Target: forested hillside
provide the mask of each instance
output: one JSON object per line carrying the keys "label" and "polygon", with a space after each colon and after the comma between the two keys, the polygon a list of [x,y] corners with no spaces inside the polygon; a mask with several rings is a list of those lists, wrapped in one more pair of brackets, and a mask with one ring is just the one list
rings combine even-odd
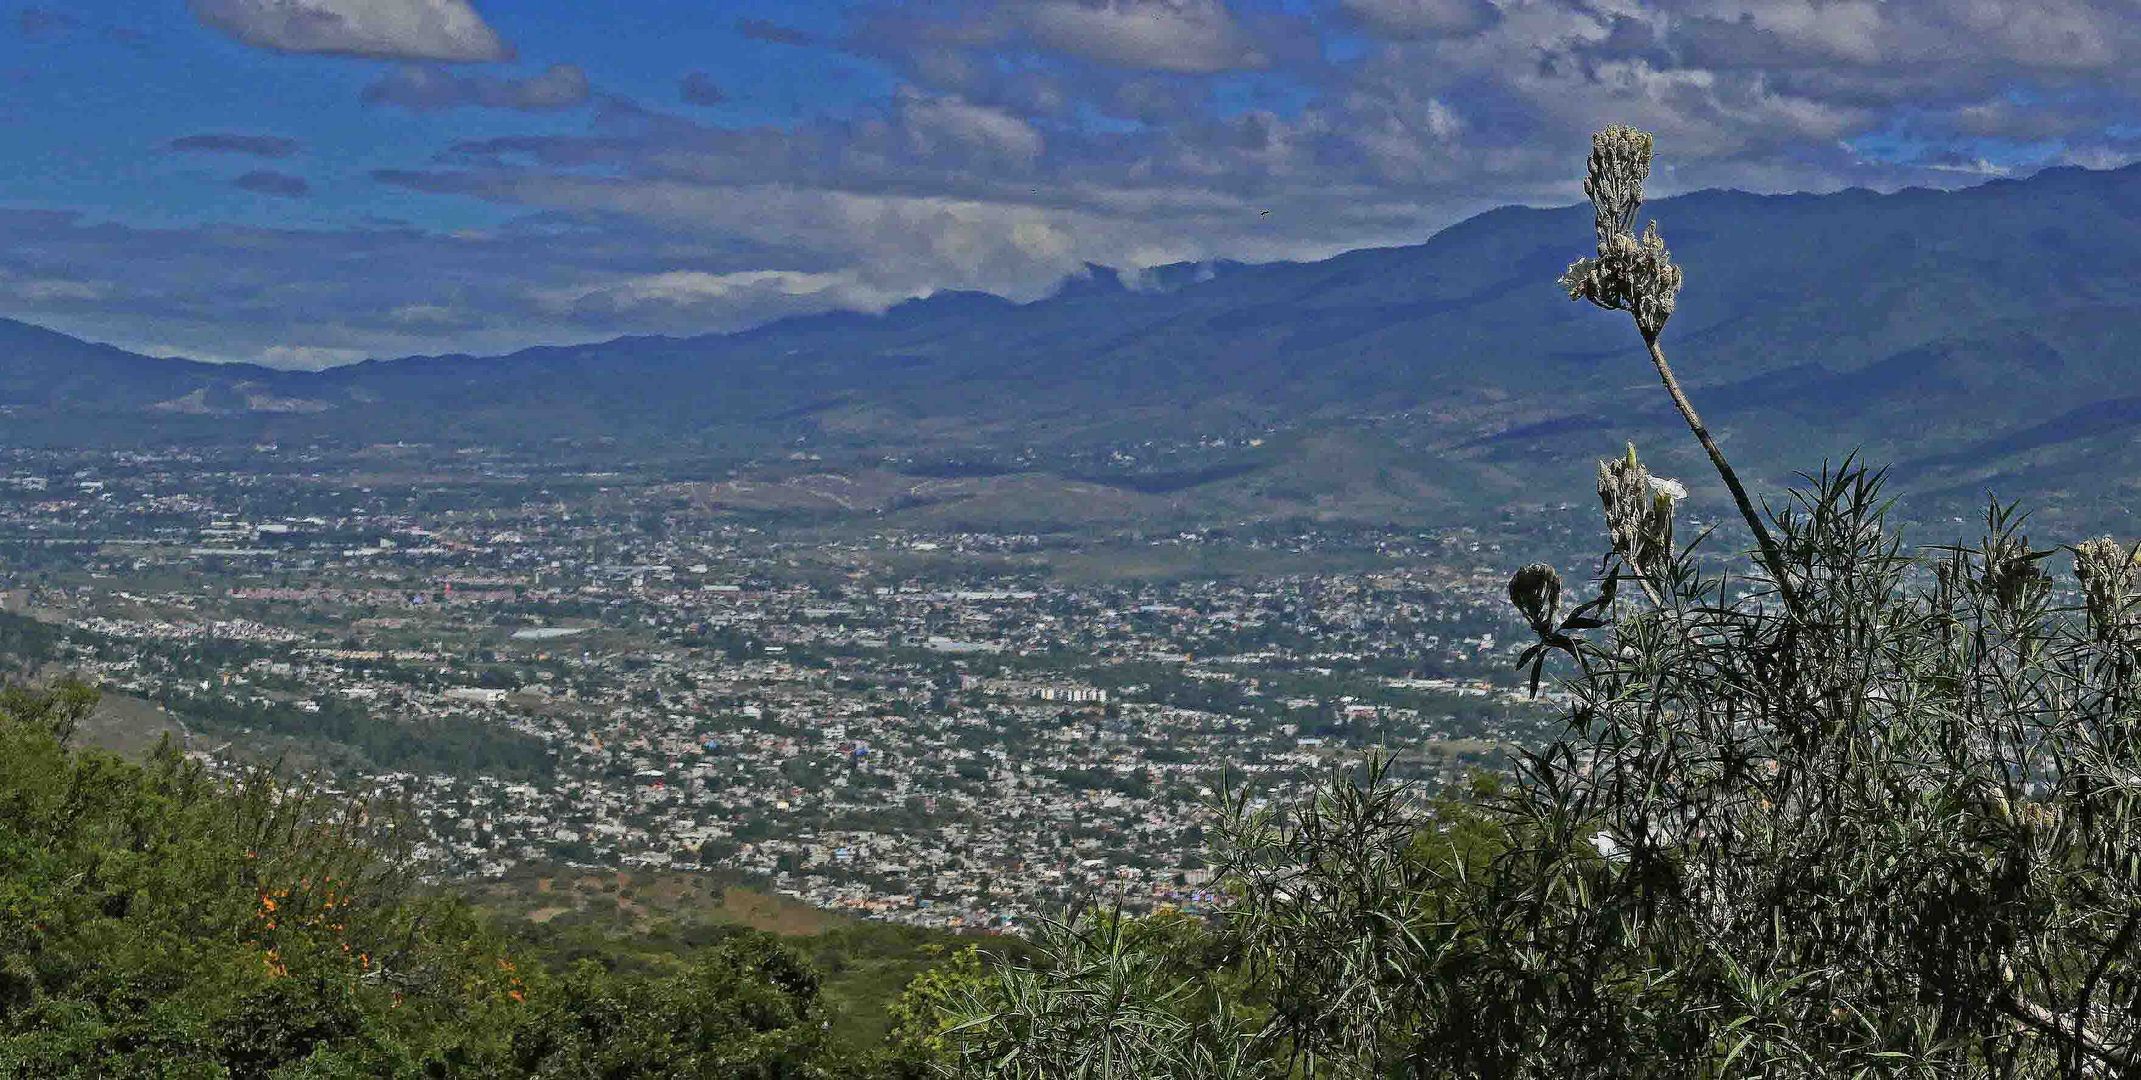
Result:
{"label": "forested hillside", "polygon": [[528,903],[491,889],[483,906],[415,878],[389,807],[329,800],[260,772],[233,784],[216,779],[168,747],[141,764],[68,744],[96,695],[75,685],[44,692],[10,689],[0,696],[0,1074],[15,1076],[638,1076],[779,1077],[911,1075],[920,1061],[915,1022],[886,1038],[904,982],[952,953],[960,942],[904,928],[829,925],[813,936],[786,938],[679,906],[651,928],[598,917],[531,921]]}

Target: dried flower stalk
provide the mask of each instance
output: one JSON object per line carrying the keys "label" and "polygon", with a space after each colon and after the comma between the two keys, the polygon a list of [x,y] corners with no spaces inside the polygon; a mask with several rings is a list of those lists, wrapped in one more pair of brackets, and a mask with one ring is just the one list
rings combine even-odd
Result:
{"label": "dried flower stalk", "polygon": [[1788,610],[1797,613],[1800,604],[1781,551],[1738,478],[1678,382],[1659,343],[1659,336],[1673,313],[1684,276],[1667,251],[1653,221],[1640,237],[1633,232],[1651,162],[1654,139],[1649,133],[1617,124],[1595,134],[1583,190],[1593,203],[1598,253],[1575,261],[1559,280],[1572,298],[1632,314],[1653,363],[1674,404],[1711,459],[1751,531]]}

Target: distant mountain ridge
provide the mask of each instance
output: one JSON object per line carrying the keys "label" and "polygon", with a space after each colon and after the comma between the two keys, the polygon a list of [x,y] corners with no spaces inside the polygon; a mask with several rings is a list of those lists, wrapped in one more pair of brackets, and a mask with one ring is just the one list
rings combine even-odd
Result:
{"label": "distant mountain ridge", "polygon": [[[1183,265],[1123,276],[1099,267],[1029,305],[977,293],[943,293],[873,314],[799,316],[736,334],[535,348],[500,357],[411,357],[306,373],[152,359],[0,321],[0,411],[38,439],[301,438],[490,442],[565,436],[717,451],[745,459],[801,445],[839,469],[886,461],[921,472],[963,464],[1109,486],[1178,510],[1209,502],[1215,513],[1403,517],[1477,507],[1537,490],[1542,469],[1598,455],[1628,436],[1681,453],[1626,319],[1567,301],[1554,277],[1589,245],[1588,208],[1490,210],[1415,246],[1357,251],[1315,263]],[[1961,190],[1769,196],[1706,190],[1647,206],[1690,279],[1665,342],[1715,428],[1768,481],[1856,448],[1896,466],[1909,491],[1963,495],[1985,487],[2121,506],[2133,493],[2131,458],[2141,426],[2141,166],[2109,171],[2061,169]],[[1076,464],[1140,442],[1209,438],[1235,448],[1117,467]]]}

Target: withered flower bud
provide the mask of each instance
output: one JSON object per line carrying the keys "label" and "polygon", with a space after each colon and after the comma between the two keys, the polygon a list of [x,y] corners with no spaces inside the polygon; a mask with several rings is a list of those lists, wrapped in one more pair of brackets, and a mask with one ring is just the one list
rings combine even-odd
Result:
{"label": "withered flower bud", "polygon": [[1553,635],[1559,615],[1562,581],[1557,571],[1547,564],[1534,563],[1525,566],[1514,574],[1509,584],[1509,599],[1534,631],[1542,637]]}
{"label": "withered flower bud", "polygon": [[2000,607],[2010,610],[2016,609],[2047,584],[2047,577],[2037,564],[2037,558],[2047,553],[2031,553],[2025,539],[2005,535],[1999,539],[1987,553],[1980,581],[1981,587],[1991,594]]}
{"label": "withered flower bud", "polygon": [[2074,549],[2076,577],[2082,587],[2088,618],[2099,639],[2103,641],[2115,640],[2126,623],[2132,600],[2136,572],[2135,553],[2109,537],[2101,537],[2078,544]]}

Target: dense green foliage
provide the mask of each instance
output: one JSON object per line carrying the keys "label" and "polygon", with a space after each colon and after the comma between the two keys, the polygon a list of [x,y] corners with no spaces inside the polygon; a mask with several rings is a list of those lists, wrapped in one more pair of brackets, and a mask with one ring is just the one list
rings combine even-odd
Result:
{"label": "dense green foliage", "polygon": [[741,935],[697,957],[677,973],[655,978],[617,979],[595,961],[582,961],[562,978],[514,1034],[512,1063],[527,1074],[554,1076],[679,1076],[792,1077],[825,1075],[824,1038],[818,1001],[819,978],[802,958],[766,934]]}
{"label": "dense green foliage", "polygon": [[260,772],[229,783],[166,747],[141,764],[67,744],[96,695],[72,685],[47,692],[8,690],[0,700],[0,1076],[627,1076],[792,1077],[898,1075],[900,1055],[835,1045],[817,965],[867,962],[863,944],[823,941],[797,948],[770,934],[735,927],[647,963],[601,954],[556,967],[525,951],[462,901],[412,880],[390,808],[324,800]]}
{"label": "dense green foliage", "polygon": [[261,1075],[300,1064],[314,1074],[388,1073],[457,1068],[497,1055],[512,1024],[519,987],[490,941],[459,907],[420,901],[384,853],[394,841],[361,807],[328,807],[259,775],[231,788],[168,749],[141,766],[95,751],[71,752],[63,741],[93,702],[93,694],[72,687],[44,695],[10,692],[0,721],[0,1071],[46,1075],[200,1074]]}
{"label": "dense green foliage", "polygon": [[750,887],[742,877],[706,872],[592,872],[561,867],[526,868],[505,878],[456,886],[492,922],[515,955],[554,970],[569,970],[589,959],[620,975],[662,974],[676,970],[679,962],[760,930],[776,933],[815,970],[828,1038],[838,1049],[868,1055],[907,1014],[897,1007],[909,982],[947,965],[949,955],[970,951],[974,956],[1028,955],[1021,939],[1008,936],[962,937],[943,931],[881,921],[853,920]]}
{"label": "dense green foliage", "polygon": [[274,701],[241,701],[211,694],[171,694],[162,703],[207,733],[225,736],[244,735],[257,740],[292,739],[297,747],[319,753],[354,752],[375,769],[465,775],[478,773],[515,779],[548,778],[555,765],[550,751],[541,739],[504,727],[455,716],[438,717],[421,723],[379,716],[360,704],[328,697],[309,710]]}
{"label": "dense green foliage", "polygon": [[24,616],[0,611],[0,669],[33,667],[56,656],[61,635],[58,629]]}

